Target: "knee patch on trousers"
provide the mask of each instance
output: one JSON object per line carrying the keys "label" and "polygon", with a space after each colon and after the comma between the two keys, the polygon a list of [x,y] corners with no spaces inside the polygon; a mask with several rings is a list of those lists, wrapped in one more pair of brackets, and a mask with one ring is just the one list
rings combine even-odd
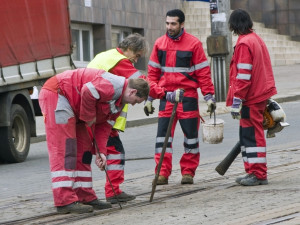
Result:
{"label": "knee patch on trousers", "polygon": [[76,169],[77,153],[77,139],[68,138],[66,141],[65,152],[65,169],[72,169],[72,170]]}
{"label": "knee patch on trousers", "polygon": [[90,166],[92,159],[92,153],[89,151],[85,151],[87,152],[84,152],[82,159],[82,163],[87,164],[89,164]]}
{"label": "knee patch on trousers", "polygon": [[240,127],[240,136],[241,144],[242,146],[251,147],[256,147],[255,131],[254,127]]}
{"label": "knee patch on trousers", "polygon": [[244,119],[250,119],[250,108],[246,106],[243,106],[241,110],[241,118]]}

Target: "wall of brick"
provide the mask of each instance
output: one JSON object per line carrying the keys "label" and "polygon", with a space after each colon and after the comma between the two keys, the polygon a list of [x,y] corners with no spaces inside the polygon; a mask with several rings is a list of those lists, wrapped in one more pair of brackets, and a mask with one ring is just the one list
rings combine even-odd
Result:
{"label": "wall of brick", "polygon": [[251,16],[254,21],[259,22],[263,22],[267,28],[276,28],[280,34],[290,35],[292,39],[296,41],[300,41],[300,0],[239,0],[231,0],[231,9],[235,9],[240,8],[247,10]]}

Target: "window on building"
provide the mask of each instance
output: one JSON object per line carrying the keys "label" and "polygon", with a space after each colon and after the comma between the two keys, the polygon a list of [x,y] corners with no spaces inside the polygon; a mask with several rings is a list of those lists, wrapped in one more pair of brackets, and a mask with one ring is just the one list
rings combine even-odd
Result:
{"label": "window on building", "polygon": [[93,36],[92,27],[91,25],[83,24],[71,24],[71,28],[72,42],[73,49],[72,58],[76,67],[86,67],[88,63],[92,60],[93,56],[92,52],[93,48]]}
{"label": "window on building", "polygon": [[113,48],[117,47],[120,42],[124,40],[123,39],[132,33],[132,29],[128,28],[118,27],[112,27],[112,31],[111,29],[112,35],[111,34],[112,44],[112,48]]}

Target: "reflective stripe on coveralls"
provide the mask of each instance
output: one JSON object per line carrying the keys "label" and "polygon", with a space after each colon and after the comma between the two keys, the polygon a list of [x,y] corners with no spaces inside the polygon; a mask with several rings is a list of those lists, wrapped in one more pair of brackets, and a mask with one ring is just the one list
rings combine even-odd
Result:
{"label": "reflective stripe on coveralls", "polygon": [[203,62],[199,64],[195,65],[191,67],[163,67],[159,64],[152,61],[149,61],[148,65],[149,65],[156,68],[160,68],[162,72],[175,73],[181,73],[186,72],[188,73],[193,72],[197,70],[199,70],[205,67],[209,66],[209,65],[208,61]]}

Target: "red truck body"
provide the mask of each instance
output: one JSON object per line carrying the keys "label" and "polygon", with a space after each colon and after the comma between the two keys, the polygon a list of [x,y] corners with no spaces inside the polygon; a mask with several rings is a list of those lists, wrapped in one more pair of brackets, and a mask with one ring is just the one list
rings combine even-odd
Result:
{"label": "red truck body", "polygon": [[36,127],[35,118],[36,114],[34,107],[38,106],[37,99],[33,102],[30,96],[30,92],[34,86],[40,86],[50,77],[65,70],[74,68],[71,57],[71,38],[69,12],[68,0],[1,0],[0,13],[0,121],[0,143],[2,144],[0,148],[0,161],[11,162],[23,162],[26,158],[29,150],[30,142],[30,137],[36,136]]}

